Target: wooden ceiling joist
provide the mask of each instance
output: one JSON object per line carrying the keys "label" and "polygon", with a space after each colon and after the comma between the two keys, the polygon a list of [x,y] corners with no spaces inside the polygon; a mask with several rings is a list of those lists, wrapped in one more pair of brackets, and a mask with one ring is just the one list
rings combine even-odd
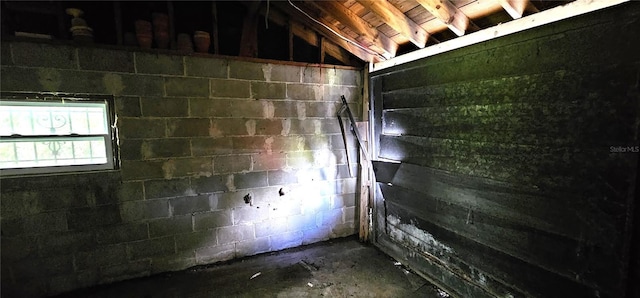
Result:
{"label": "wooden ceiling joist", "polygon": [[426,44],[429,34],[422,28],[397,8],[387,1],[371,0],[357,0],[361,5],[370,10],[381,18],[385,23],[408,39],[419,48],[424,48]]}
{"label": "wooden ceiling joist", "polygon": [[353,12],[339,2],[333,1],[324,1],[312,2],[308,1],[305,3],[309,3],[321,10],[324,13],[334,18],[342,24],[348,27],[359,35],[364,39],[374,44],[378,47],[384,50],[383,56],[387,58],[395,57],[398,45],[388,37],[380,32]]}
{"label": "wooden ceiling joist", "polygon": [[[380,61],[380,59],[371,53],[352,44],[335,35],[335,34],[326,28],[317,24],[305,15],[289,5],[289,3],[282,1],[274,1],[270,3],[278,9],[299,21],[307,27],[312,28],[330,41],[346,50],[363,61],[372,62]],[[333,56],[329,51],[330,47],[326,47],[326,52]]]}
{"label": "wooden ceiling joist", "polygon": [[529,1],[527,0],[498,0],[501,5],[504,9],[513,19],[517,19],[522,17],[523,14],[529,3]]}
{"label": "wooden ceiling joist", "polygon": [[469,20],[467,16],[448,0],[415,0],[439,20],[446,24],[449,29],[459,36],[464,35],[469,25]]}

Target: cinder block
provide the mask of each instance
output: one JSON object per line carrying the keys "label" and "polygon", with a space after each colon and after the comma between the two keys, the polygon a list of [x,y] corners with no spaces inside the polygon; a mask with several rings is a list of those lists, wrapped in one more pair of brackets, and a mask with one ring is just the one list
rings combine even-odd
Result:
{"label": "cinder block", "polygon": [[138,161],[143,159],[142,155],[141,148],[143,141],[142,139],[119,139],[119,154],[120,160],[138,160]]}
{"label": "cinder block", "polygon": [[296,200],[283,200],[283,201],[271,203],[268,210],[269,212],[269,218],[275,219],[278,218],[283,218],[295,215],[301,214],[301,206],[300,201]]}
{"label": "cinder block", "polygon": [[234,208],[232,211],[233,215],[233,224],[235,225],[249,223],[259,222],[264,220],[268,218],[269,212],[269,208],[266,206],[259,206],[256,205],[252,206],[246,206],[238,208]]}
{"label": "cinder block", "polygon": [[[345,99],[350,103],[362,102],[362,87],[338,86],[331,86],[325,85],[323,93],[324,97],[323,98],[324,101],[334,102],[338,102],[342,103],[341,96],[345,96]],[[355,114],[354,110],[351,111]]]}
{"label": "cinder block", "polygon": [[76,274],[64,274],[60,275],[57,275],[49,278],[47,283],[48,285],[48,293],[61,293],[70,291],[76,289],[80,288],[77,278]]}
{"label": "cinder block", "polygon": [[288,231],[287,222],[287,218],[278,218],[276,219],[272,219],[264,220],[261,222],[255,222],[255,233],[257,238],[265,237],[267,236],[286,233]]}
{"label": "cinder block", "polygon": [[267,252],[271,250],[271,246],[269,237],[265,237],[263,238],[258,238],[254,240],[244,241],[236,243],[236,258],[247,256],[255,255],[261,253]]}
{"label": "cinder block", "polygon": [[10,66],[14,64],[12,57],[11,50],[11,43],[4,42],[0,44],[0,65],[6,66]]}
{"label": "cinder block", "polygon": [[272,250],[276,251],[288,248],[295,247],[302,245],[303,237],[303,231],[293,231],[295,232],[290,232],[282,234],[273,235],[269,237],[271,241]]}
{"label": "cinder block", "polygon": [[136,201],[123,202],[120,206],[120,211],[122,219],[127,222],[137,221],[156,218],[164,218],[170,216],[168,199],[160,199],[156,200]]}
{"label": "cinder block", "polygon": [[129,201],[142,200],[144,199],[143,188],[143,182],[122,182],[117,186],[116,191],[116,195],[119,202]]}
{"label": "cinder block", "polygon": [[[317,117],[322,118],[337,117],[337,113],[342,104],[334,102],[306,102],[305,105],[305,113],[306,117]],[[353,111],[355,118],[355,110],[351,110]]]}
{"label": "cinder block", "polygon": [[134,118],[124,117],[119,119],[119,134],[121,138],[164,138],[166,135],[166,124],[164,119],[154,119]]}
{"label": "cinder block", "polygon": [[179,139],[156,139],[144,140],[141,144],[140,150],[142,154],[142,159],[152,159],[174,157],[187,157],[191,155],[190,139],[181,138]]}
{"label": "cinder block", "polygon": [[154,97],[142,97],[141,100],[141,112],[144,117],[189,117],[189,110],[188,108],[189,104],[188,99],[184,98],[176,98]]}
{"label": "cinder block", "polygon": [[118,72],[127,72],[131,73],[135,72],[133,52],[86,47],[77,48],[80,69],[85,70],[109,71]]}
{"label": "cinder block", "polygon": [[217,137],[227,136],[242,135],[248,135],[248,121],[256,121],[252,119],[250,120],[237,118],[216,118],[211,120],[210,136]]}
{"label": "cinder block", "polygon": [[277,170],[275,171],[268,171],[268,182],[270,186],[281,186],[285,185],[298,183],[298,171],[293,171]]}
{"label": "cinder block", "polygon": [[343,220],[344,222],[357,221],[356,215],[357,217],[356,207],[346,207],[342,209],[343,213]]}
{"label": "cinder block", "polygon": [[[39,248],[38,245],[38,236],[14,237],[6,237],[3,233],[2,243],[1,243],[3,267],[8,267],[8,264],[17,261],[28,258],[34,258],[38,257]],[[69,244],[74,243],[75,237],[70,237],[64,237],[63,241],[55,243],[49,246],[56,249],[59,243]],[[44,238],[48,239],[52,238],[45,234]],[[69,235],[69,233],[65,233],[65,235]]]}
{"label": "cinder block", "polygon": [[344,237],[356,234],[358,233],[358,228],[354,222],[349,222],[347,223],[339,224],[332,227],[331,232],[331,238],[335,238]]}
{"label": "cinder block", "polygon": [[148,233],[148,227],[146,223],[133,223],[131,224],[126,224],[104,227],[96,230],[96,237],[95,239],[98,244],[113,244],[122,243],[140,240],[147,239],[149,238]]}
{"label": "cinder block", "polygon": [[341,85],[358,86],[362,85],[362,72],[358,70],[342,69],[338,69],[334,68],[332,69],[323,69],[324,72],[322,76],[324,84],[335,85]]}
{"label": "cinder block", "polygon": [[290,65],[278,64],[271,64],[272,68],[271,69],[271,78],[270,76],[271,81],[291,82],[298,83],[300,82],[300,75],[302,71],[303,67]]}
{"label": "cinder block", "polygon": [[[115,87],[107,88],[107,86],[100,88],[106,89],[106,93],[111,94],[131,95],[148,96],[164,96],[165,91],[163,78],[159,76],[145,75],[133,75],[121,74],[123,75],[106,74],[99,80],[103,82],[106,81],[108,82],[112,80],[115,81],[109,84],[115,85]],[[114,92],[109,90],[120,88],[118,84],[122,84],[122,90],[119,92]],[[95,91],[93,92],[85,91],[89,93],[95,93]]]}
{"label": "cinder block", "polygon": [[287,85],[287,99],[305,100],[318,101],[322,100],[323,96],[323,89],[322,85],[310,84],[300,84],[292,83]]}
{"label": "cinder block", "polygon": [[172,197],[193,194],[193,192],[191,189],[190,181],[187,177],[187,179],[156,180],[144,181],[145,195],[145,199],[150,199]]}
{"label": "cinder block", "polygon": [[283,128],[283,123],[281,119],[256,119],[256,130],[255,135],[281,135]]}
{"label": "cinder block", "polygon": [[194,251],[199,248],[215,246],[217,243],[217,238],[215,230],[207,230],[203,231],[198,231],[190,233],[184,233],[175,235],[177,251],[180,252],[190,251]]}
{"label": "cinder block", "polygon": [[[2,197],[0,201],[0,213],[3,219],[18,219],[30,215],[34,215],[42,212],[43,208],[40,206],[40,202],[45,202],[41,197],[43,194],[48,196],[49,193],[35,190],[15,191],[8,191],[3,188]],[[2,184],[6,184],[6,182]]]}
{"label": "cinder block", "polygon": [[167,257],[161,256],[152,257],[151,262],[151,274],[164,273],[174,271],[180,271],[197,265],[195,257],[195,251],[180,251],[175,255],[171,255]]}
{"label": "cinder block", "polygon": [[191,181],[192,186],[195,191],[200,194],[203,193],[209,193],[218,192],[226,190],[226,175],[215,175],[208,177],[203,177],[193,178]]}
{"label": "cinder block", "polygon": [[123,160],[121,163],[121,169],[122,177],[123,181],[137,180],[148,179],[158,179],[164,177],[163,168],[163,162],[159,161],[134,161]]}
{"label": "cinder block", "polygon": [[287,166],[294,169],[306,169],[310,168],[314,166],[314,157],[312,151],[300,151],[298,152],[288,152],[286,157],[287,161]]}
{"label": "cinder block", "polygon": [[[9,43],[6,43],[7,48],[10,46],[12,50],[14,64],[20,66],[27,66],[44,67],[64,69],[77,69],[78,61],[77,63],[76,49],[65,45],[54,45],[42,43],[13,42]],[[5,60],[3,58],[2,65],[11,65],[9,64],[4,64]]]}
{"label": "cinder block", "polygon": [[[287,231],[297,231],[313,229],[318,227],[315,213],[307,213],[303,214],[293,215],[286,218],[287,222]],[[257,231],[257,225],[256,227],[256,233]]]}
{"label": "cinder block", "polygon": [[255,239],[255,235],[253,225],[247,224],[242,225],[224,227],[217,229],[218,235],[218,240],[219,244],[226,244],[234,242],[246,241]]}
{"label": "cinder block", "polygon": [[228,60],[224,60],[220,59],[189,56],[184,57],[186,72],[187,76],[203,77],[214,78],[227,78],[228,72]]}
{"label": "cinder block", "polygon": [[128,254],[131,260],[141,259],[153,256],[164,256],[176,254],[174,236],[168,236],[166,237],[151,239],[128,243],[127,248]]}
{"label": "cinder block", "polygon": [[80,270],[94,268],[101,266],[121,264],[128,262],[127,258],[126,245],[122,244],[102,246],[88,251],[81,251],[75,254],[75,267]]}
{"label": "cinder block", "polygon": [[55,275],[68,274],[73,272],[73,257],[70,253],[61,255],[43,258],[36,258],[26,259],[20,262],[20,266],[15,266],[12,268],[13,276],[17,281],[22,281],[36,279],[41,278],[39,277],[47,278]]}
{"label": "cinder block", "polygon": [[284,99],[286,95],[286,86],[284,83],[264,82],[251,82],[251,98],[256,99]]}
{"label": "cinder block", "polygon": [[330,237],[331,231],[329,227],[320,227],[312,229],[303,231],[303,238],[302,245],[304,245],[318,242],[328,240]]}
{"label": "cinder block", "polygon": [[203,78],[193,78],[171,77],[165,77],[164,81],[166,93],[167,96],[202,97],[209,97],[209,79]]}
{"label": "cinder block", "polygon": [[184,75],[184,68],[182,56],[167,55],[161,54],[155,54],[140,52],[134,52],[136,69],[137,73],[156,74],[163,74]]}
{"label": "cinder block", "polygon": [[356,206],[356,194],[352,193],[350,194],[343,194],[335,195],[331,197],[331,208],[333,209],[337,209],[345,207],[351,207]]}
{"label": "cinder block", "polygon": [[198,157],[196,158],[186,158],[172,159],[165,161],[163,165],[164,179],[169,179],[181,177],[210,177],[213,173],[213,162],[212,158],[204,157]]}
{"label": "cinder block", "polygon": [[177,118],[175,119],[167,119],[167,127],[166,132],[169,137],[190,137],[205,136],[209,136],[210,132],[210,120],[206,118]]}
{"label": "cinder block", "polygon": [[151,261],[147,259],[143,260],[140,260],[129,262],[125,264],[111,265],[100,267],[100,283],[111,283],[117,281],[139,277],[148,276],[150,273]]}
{"label": "cinder block", "polygon": [[229,260],[235,258],[235,244],[231,243],[230,244],[226,244],[208,247],[202,248],[196,250],[196,259],[197,263],[201,265],[206,264]]}
{"label": "cinder block", "polygon": [[237,189],[246,189],[262,187],[268,186],[268,179],[267,172],[261,172],[239,173],[234,174],[234,182]]}
{"label": "cinder block", "polygon": [[235,173],[247,171],[250,171],[252,163],[250,155],[232,155],[228,156],[214,156],[214,170],[216,174],[225,173]]}
{"label": "cinder block", "polygon": [[268,81],[270,77],[271,73],[271,66],[267,64],[234,60],[229,60],[229,78],[252,80]]}
{"label": "cinder block", "polygon": [[253,169],[255,171],[259,171],[276,170],[283,169],[286,165],[286,156],[283,154],[274,152],[271,154],[265,152],[252,155]]}
{"label": "cinder block", "polygon": [[[331,149],[335,150],[339,150],[340,149],[344,150],[345,148],[343,137],[341,134],[330,134],[332,135],[327,135],[330,139]],[[357,140],[353,134],[346,134],[347,140],[347,146],[346,148],[355,150],[358,146],[358,144]],[[356,155],[350,155],[350,157],[354,157]]]}
{"label": "cinder block", "polygon": [[224,79],[210,79],[210,91],[211,89],[210,97],[219,98],[219,97],[228,98],[241,98],[246,99],[250,98],[251,94],[251,86],[249,81],[234,80]]}
{"label": "cinder block", "polygon": [[232,214],[230,210],[224,210],[222,211],[215,211],[195,214],[193,215],[194,225],[194,229],[197,231],[202,230],[206,230],[224,227],[230,226],[233,224],[232,219]]}
{"label": "cinder block", "polygon": [[233,153],[237,154],[246,153],[257,153],[265,151],[269,152],[269,147],[273,142],[274,138],[269,138],[262,136],[241,136],[243,137],[238,137],[228,138],[233,140]]}
{"label": "cinder block", "polygon": [[96,227],[105,226],[121,223],[122,221],[119,210],[118,205],[102,205],[104,206],[79,208],[69,210],[67,214],[68,228],[71,230],[85,231],[90,230]]}
{"label": "cinder block", "polygon": [[[37,243],[40,249],[38,254],[41,256],[50,256],[64,254],[75,251],[86,251],[92,249],[96,246],[96,242],[94,238],[93,231],[89,232],[75,232],[63,232],[51,233],[39,236],[37,242],[36,242],[34,238],[33,245]],[[2,249],[3,259],[6,258],[4,254],[10,251]],[[15,238],[3,238],[3,242],[12,239],[17,239]],[[16,246],[22,248],[24,247],[14,243],[10,246]]]}
{"label": "cinder block", "polygon": [[[338,118],[330,118],[328,119],[322,119],[318,120],[321,124],[321,133],[324,134],[341,134],[340,126]],[[345,131],[348,132],[350,131],[348,125],[348,121],[345,126]]]}
{"label": "cinder block", "polygon": [[[21,222],[24,235],[41,234],[50,232],[63,231],[68,231],[67,215],[65,211],[56,211],[54,212],[50,212],[38,214],[22,218]],[[4,230],[4,223],[3,225],[3,232]]]}
{"label": "cinder block", "polygon": [[227,99],[223,99],[217,98],[213,99],[205,98],[189,98],[190,115],[193,117],[231,117],[231,101]]}
{"label": "cinder block", "polygon": [[197,196],[191,196],[176,198],[170,200],[170,204],[173,215],[183,215],[209,211],[213,209],[212,203],[217,203],[216,199],[210,195],[199,195]]}
{"label": "cinder block", "polygon": [[220,154],[229,154],[233,152],[234,148],[233,142],[234,138],[229,138],[225,137],[223,138],[195,138],[191,139],[192,151],[193,156],[208,156]]}
{"label": "cinder block", "polygon": [[247,205],[244,201],[244,196],[251,193],[255,200],[259,199],[255,194],[255,190],[253,189],[251,190],[230,191],[219,194],[218,199],[218,209],[224,209],[239,208],[243,207]]}
{"label": "cinder block", "polygon": [[190,214],[185,216],[174,216],[169,218],[157,219],[149,221],[149,234],[151,238],[155,238],[165,236],[178,234],[189,233],[193,231],[192,222],[192,218]]}
{"label": "cinder block", "polygon": [[231,100],[231,117],[238,118],[263,118],[265,115],[265,109],[268,109],[268,102],[261,100]]}
{"label": "cinder block", "polygon": [[335,183],[334,189],[336,190],[336,194],[347,194],[359,192],[359,190],[357,186],[357,178],[350,178],[346,179],[337,180],[333,183]]}
{"label": "cinder block", "polygon": [[324,75],[325,69],[316,67],[305,67],[303,71],[302,82],[305,83],[313,83],[318,84],[323,82]]}
{"label": "cinder block", "polygon": [[140,103],[140,97],[134,96],[115,96],[115,102],[116,114],[120,117],[139,117],[142,115]]}
{"label": "cinder block", "polygon": [[283,101],[272,101],[274,108],[274,117],[279,118],[295,118],[299,117],[297,107],[298,101],[288,100]]}

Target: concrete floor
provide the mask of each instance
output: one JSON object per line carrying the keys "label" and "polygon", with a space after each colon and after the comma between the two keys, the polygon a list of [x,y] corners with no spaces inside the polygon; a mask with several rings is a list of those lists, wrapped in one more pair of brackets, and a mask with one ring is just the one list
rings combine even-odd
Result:
{"label": "concrete floor", "polygon": [[448,295],[404,267],[395,265],[393,260],[372,246],[360,244],[354,236],[320,243],[213,265],[193,268],[183,271],[169,273],[71,292],[57,297],[143,297],[147,298],[168,297],[448,297]]}

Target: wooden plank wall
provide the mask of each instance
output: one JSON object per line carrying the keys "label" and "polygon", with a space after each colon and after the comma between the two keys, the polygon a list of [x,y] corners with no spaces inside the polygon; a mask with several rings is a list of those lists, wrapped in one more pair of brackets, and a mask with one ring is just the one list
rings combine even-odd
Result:
{"label": "wooden plank wall", "polygon": [[378,192],[375,202],[375,243],[396,258],[402,259],[415,269],[456,296],[471,297],[493,296],[574,297],[624,297],[628,271],[633,207],[637,189],[640,107],[640,51],[638,47],[640,3],[634,2],[424,59],[371,74],[374,144],[379,159],[401,160],[401,164],[377,163]]}

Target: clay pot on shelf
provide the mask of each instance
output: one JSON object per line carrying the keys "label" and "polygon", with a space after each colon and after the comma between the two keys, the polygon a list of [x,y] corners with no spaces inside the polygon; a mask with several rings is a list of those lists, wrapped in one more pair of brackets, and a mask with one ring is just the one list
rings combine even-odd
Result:
{"label": "clay pot on shelf", "polygon": [[163,49],[168,49],[170,41],[169,34],[169,19],[168,15],[160,13],[152,13],[153,23],[153,27],[154,39],[158,48]]}
{"label": "clay pot on shelf", "polygon": [[194,39],[196,50],[197,52],[202,53],[208,53],[211,41],[210,40],[210,35],[208,32],[204,31],[195,31],[194,34]]}
{"label": "clay pot on shelf", "polygon": [[147,49],[151,48],[153,36],[151,28],[151,22],[143,20],[138,20],[135,22],[136,36],[138,44],[141,48]]}
{"label": "clay pot on shelf", "polygon": [[86,21],[79,17],[83,15],[83,11],[77,8],[68,8],[64,11],[73,17],[71,22],[72,26],[70,30],[75,41],[88,42],[93,42],[93,32],[92,28],[88,27]]}
{"label": "clay pot on shelf", "polygon": [[185,33],[181,33],[177,35],[177,45],[178,51],[182,52],[183,53],[192,53],[193,51],[193,44],[189,35]]}

